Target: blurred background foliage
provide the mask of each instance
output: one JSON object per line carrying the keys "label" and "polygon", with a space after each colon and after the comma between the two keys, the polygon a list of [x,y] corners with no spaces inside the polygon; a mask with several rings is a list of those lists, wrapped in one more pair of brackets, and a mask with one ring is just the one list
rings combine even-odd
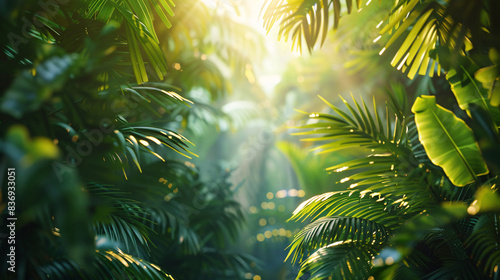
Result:
{"label": "blurred background foliage", "polygon": [[[24,1],[0,1],[1,31],[0,165],[2,186],[7,185],[6,169],[16,167],[16,249],[17,275],[7,273],[7,229],[3,223],[0,230],[2,279],[298,279],[324,279],[332,269],[285,261],[288,254],[298,254],[304,260],[335,240],[311,238],[298,247],[305,230],[316,229],[314,223],[303,228],[294,209],[305,200],[319,194],[344,190],[354,183],[343,179],[372,170],[368,164],[336,173],[343,164],[369,155],[372,147],[347,137],[330,154],[324,145],[333,139],[302,139],[300,125],[320,126],[315,119],[330,115],[332,108],[351,114],[345,104],[351,104],[362,119],[354,129],[367,130],[360,124],[379,108],[382,132],[399,132],[400,141],[408,141],[402,156],[412,155],[432,171],[429,176],[421,166],[413,175],[422,176],[430,189],[437,188],[442,196],[470,203],[476,198],[488,214],[496,210],[496,202],[487,200],[492,191],[476,186],[495,183],[498,167],[498,133],[487,133],[498,127],[498,33],[495,1],[387,1],[318,0],[312,1],[175,0],[125,1],[86,0]],[[472,127],[491,173],[458,192],[441,168],[432,164],[419,142],[410,107],[420,95],[434,95],[438,102]],[[412,220],[413,226],[437,227],[451,218],[460,220],[461,227],[489,233],[497,228],[488,227],[498,214],[463,218],[464,212],[438,209],[435,220]],[[483,86],[481,95],[492,102],[475,111],[468,107],[485,99],[471,93],[470,84]],[[418,245],[426,250],[438,245],[443,236],[436,233]],[[476,254],[477,262],[487,262],[491,273],[473,275],[498,276],[490,259]],[[8,195],[2,187],[2,224],[9,214],[6,204]],[[395,264],[376,271],[386,279],[396,270]],[[407,230],[402,236],[417,240],[427,232]],[[342,249],[366,257],[362,250],[346,243]],[[408,194],[423,190],[415,182],[404,189]],[[483,245],[494,251],[498,232]],[[379,251],[382,258],[394,257],[394,250]],[[381,219],[392,227],[397,223],[382,214]],[[370,109],[359,110],[354,104],[362,105],[360,95]],[[397,274],[406,277],[427,271],[422,270]],[[406,250],[411,250],[405,240],[395,240]],[[471,241],[483,239],[481,234],[468,235]],[[321,213],[321,209],[306,208],[305,212]],[[413,262],[418,265],[430,260],[423,258]],[[290,42],[276,42],[276,38],[288,38]],[[393,174],[380,168],[374,173]],[[333,259],[343,259],[334,251]]]}

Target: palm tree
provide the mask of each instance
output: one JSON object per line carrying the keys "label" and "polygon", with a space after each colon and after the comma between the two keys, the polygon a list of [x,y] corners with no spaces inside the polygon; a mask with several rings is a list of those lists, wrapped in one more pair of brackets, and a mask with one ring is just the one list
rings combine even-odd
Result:
{"label": "palm tree", "polygon": [[[341,150],[354,149],[362,153],[361,157],[326,168],[330,172],[344,174],[338,183],[346,185],[346,190],[323,193],[308,199],[295,210],[291,219],[309,222],[295,237],[290,247],[289,257],[302,266],[297,279],[453,279],[497,279],[500,260],[498,244],[500,238],[497,222],[499,217],[498,177],[499,123],[495,89],[498,41],[498,25],[492,18],[499,6],[493,1],[457,1],[396,1],[380,26],[386,21],[380,35],[391,34],[380,53],[391,53],[391,64],[412,78],[417,74],[424,75],[444,74],[457,103],[449,102],[438,106],[436,99],[445,88],[437,90],[436,96],[418,96],[410,110],[404,88],[398,86],[389,92],[387,104],[381,114],[374,100],[372,110],[363,100],[348,102],[342,98],[345,110],[324,100],[334,113],[312,112],[308,116],[313,121],[301,128],[307,130],[296,134],[314,136],[302,140],[320,143],[314,148],[321,153],[331,154]],[[279,21],[281,36],[292,36],[295,44],[300,47],[303,38],[310,52],[318,40],[326,38],[331,8],[336,29],[342,11],[340,1],[269,1],[265,15],[267,29]],[[346,1],[347,13],[352,11],[352,1]],[[362,3],[357,0],[358,10]]]}

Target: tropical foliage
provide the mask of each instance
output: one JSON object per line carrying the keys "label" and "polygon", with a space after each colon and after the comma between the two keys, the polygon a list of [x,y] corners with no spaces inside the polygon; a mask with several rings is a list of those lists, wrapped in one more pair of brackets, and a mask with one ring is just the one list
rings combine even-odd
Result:
{"label": "tropical foliage", "polygon": [[[15,169],[15,209],[7,207],[8,191],[3,187],[0,207],[2,211],[2,235],[8,236],[7,217],[16,217],[15,274],[7,270],[10,244],[2,237],[2,279],[239,279],[255,269],[255,260],[249,256],[232,250],[244,220],[240,204],[234,200],[228,171],[218,170],[217,180],[202,178],[200,171],[189,159],[198,156],[192,152],[193,144],[178,131],[185,130],[187,118],[192,121],[190,107],[201,106],[190,96],[195,88],[208,92],[211,101],[229,92],[231,75],[222,73],[226,68],[245,73],[251,65],[227,43],[201,42],[201,35],[208,29],[230,30],[218,20],[209,21],[210,9],[202,4],[186,1],[176,7],[173,1],[23,1],[2,4],[2,50],[1,61],[2,75],[0,107],[0,163],[2,185],[7,185],[7,170]],[[196,6],[202,14],[191,27],[184,19],[190,6]],[[205,105],[204,110],[220,118],[227,117],[220,109]],[[210,60],[210,50],[219,52],[217,64]],[[196,29],[200,31],[194,41],[185,33]],[[247,42],[258,44],[258,40],[247,37]],[[186,75],[179,77],[181,66]]]}
{"label": "tropical foliage", "polygon": [[[47,1],[0,1],[1,54],[0,59],[0,214],[1,279],[380,279],[497,279],[500,275],[498,175],[500,171],[500,142],[499,37],[499,1],[435,0],[354,1],[350,0],[267,0],[261,12],[268,33],[277,27],[277,38],[291,41],[294,58],[287,64],[278,60],[282,53],[276,50],[260,66],[259,62],[268,51],[259,34],[227,13],[238,12],[234,1],[116,0]],[[292,106],[310,117],[304,122],[303,114],[292,113]],[[284,221],[298,204],[287,225]],[[245,8],[257,5],[238,1]],[[244,225],[254,227],[241,233]],[[261,262],[243,251],[259,256]],[[305,48],[310,54],[298,55]],[[277,78],[276,69],[285,73]]]}
{"label": "tropical foliage", "polygon": [[[391,65],[405,72],[411,80],[418,75],[440,75],[447,79],[432,97],[421,91],[415,99],[405,92],[405,87],[393,86],[389,92],[385,107],[379,107],[374,99],[371,106],[362,99],[348,101],[340,97],[344,107],[324,101],[334,113],[319,111],[308,113],[310,121],[296,134],[309,136],[301,140],[316,143],[315,150],[319,153],[333,155],[339,151],[354,150],[361,154],[357,158],[328,167],[326,171],[342,175],[337,183],[345,185],[346,190],[322,193],[306,200],[295,210],[291,219],[308,223],[295,237],[289,248],[289,258],[302,267],[296,279],[495,279],[499,277],[498,220],[500,212],[498,191],[499,111],[494,84],[500,75],[495,71],[498,46],[498,26],[494,17],[499,5],[493,1],[430,1],[395,1],[382,22],[373,28],[381,27],[380,36],[386,40],[379,54],[392,56]],[[280,26],[280,36],[291,36],[299,49],[303,40],[310,51],[330,26],[329,11],[333,11],[333,28],[336,29],[343,11],[339,1],[268,1],[264,24],[269,29],[277,22]],[[451,90],[454,96],[452,100],[441,97]],[[345,1],[348,14],[352,9],[352,1]]]}

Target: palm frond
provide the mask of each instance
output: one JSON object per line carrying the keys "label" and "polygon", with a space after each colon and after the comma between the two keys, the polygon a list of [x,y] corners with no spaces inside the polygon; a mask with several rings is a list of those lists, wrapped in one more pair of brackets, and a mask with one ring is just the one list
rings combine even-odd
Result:
{"label": "palm frond", "polygon": [[82,272],[80,267],[70,259],[57,259],[52,261],[47,264],[39,266],[37,270],[38,278],[43,279],[48,277],[54,279],[85,279],[84,273]]}
{"label": "palm frond", "polygon": [[164,162],[165,160],[161,155],[156,152],[154,146],[162,148],[166,147],[187,158],[191,158],[188,154],[197,156],[188,150],[188,144],[192,144],[187,138],[175,132],[170,130],[148,125],[147,123],[128,123],[123,117],[118,116],[117,120],[119,124],[114,131],[119,150],[115,152],[107,153],[106,158],[116,166],[122,169],[125,177],[128,177],[124,168],[133,163],[137,166],[138,170],[142,172],[139,160],[141,152],[149,153],[153,155]]}
{"label": "palm frond", "polygon": [[390,229],[396,228],[402,221],[402,216],[395,213],[402,210],[378,199],[374,196],[368,197],[364,197],[364,193],[355,190],[349,191],[330,192],[315,196],[301,203],[293,213],[291,220],[305,220],[309,218],[316,221],[321,215],[326,216],[346,216],[354,218],[365,218],[383,225]]}
{"label": "palm frond", "polygon": [[[471,49],[470,40],[467,35],[467,30],[462,23],[456,21],[449,12],[449,8],[450,4],[446,2],[432,1],[407,0],[407,1],[396,2],[395,6],[390,13],[387,25],[381,30],[381,34],[390,33],[393,29],[395,30],[391,37],[381,52],[383,52],[395,43],[400,44],[397,52],[391,61],[391,65],[404,72],[408,72],[408,78],[413,79],[416,74],[433,76],[436,72],[439,75],[441,71],[440,58],[432,59],[430,53],[438,47],[443,46],[451,50],[463,52]],[[402,43],[399,43],[404,36],[407,36]],[[410,31],[407,30],[411,27]]]}
{"label": "palm frond", "polygon": [[[279,22],[280,26],[278,33],[278,40],[283,37],[286,40],[291,37],[293,41],[292,49],[296,47],[300,51],[302,47],[302,40],[304,40],[309,51],[311,52],[313,48],[319,40],[324,43],[330,27],[330,22],[333,22],[333,28],[336,29],[340,20],[343,11],[340,0],[320,0],[298,1],[274,0],[268,0],[265,5],[264,20],[264,26],[266,30],[270,31],[276,22]],[[351,13],[353,6],[353,0],[346,0],[347,13]],[[356,0],[357,9],[361,9],[362,0]],[[330,17],[330,6],[333,12],[333,21]]]}
{"label": "palm frond", "polygon": [[49,278],[54,279],[80,279],[84,280],[97,279],[101,280],[124,279],[143,279],[154,280],[175,279],[163,271],[160,267],[145,260],[124,253],[118,249],[112,250],[96,250],[94,256],[93,262],[91,266],[83,268],[70,259],[63,258],[59,258],[41,266],[36,269],[39,279]]}
{"label": "palm frond", "polygon": [[130,278],[146,279],[151,280],[169,279],[173,280],[173,278],[156,265],[149,262],[124,253],[120,250],[112,251],[113,250],[102,251],[96,250],[97,259],[94,268],[95,274],[93,279],[105,279]]}
{"label": "palm frond", "polygon": [[[349,182],[349,189],[363,189],[364,194],[370,193],[372,197],[376,196],[390,204],[394,203],[406,207],[413,207],[414,211],[420,212],[432,203],[427,192],[427,183],[434,176],[428,172],[425,165],[421,167],[413,154],[413,145],[420,144],[413,134],[407,134],[415,130],[409,130],[409,126],[403,112],[407,110],[404,99],[400,100],[397,96],[391,94],[391,106],[396,112],[392,121],[389,117],[390,113],[389,106],[386,104],[386,116],[383,120],[374,103],[373,115],[368,109],[363,100],[360,104],[354,100],[354,108],[343,100],[352,116],[350,116],[334,105],[327,103],[339,116],[322,113],[313,113],[309,115],[311,119],[318,119],[323,121],[306,125],[300,128],[313,129],[305,132],[295,133],[299,135],[322,134],[318,137],[302,139],[304,141],[324,142],[312,150],[320,150],[320,153],[328,153],[348,148],[357,149],[362,148],[366,156],[328,167],[327,170],[334,173],[351,172],[357,172],[340,179],[341,183]],[[426,155],[423,149],[421,157]]]}
{"label": "palm frond", "polygon": [[314,130],[293,134],[298,135],[325,134],[320,137],[303,139],[302,141],[336,141],[315,147],[322,153],[333,152],[344,148],[359,147],[379,152],[389,152],[409,147],[406,135],[406,120],[394,119],[394,129],[391,128],[392,121],[390,117],[388,108],[386,106],[386,118],[383,120],[374,102],[374,113],[372,114],[363,100],[359,103],[353,98],[354,108],[346,100],[342,98],[343,103],[344,103],[351,115],[350,116],[337,107],[320,97],[338,116],[321,113],[312,113],[308,116],[312,119],[323,120],[326,122],[319,122],[299,127],[303,129],[312,128]]}
{"label": "palm frond", "polygon": [[500,234],[498,221],[500,217],[496,213],[481,215],[475,227],[473,232],[466,241],[465,245],[468,250],[470,250],[472,258],[475,264],[481,268],[483,273],[494,279],[499,276],[499,272],[498,267],[500,263],[500,251],[498,247],[500,240]]}
{"label": "palm frond", "polygon": [[179,2],[176,11],[176,19],[183,24],[174,25],[170,30],[164,29],[159,32],[159,36],[164,41],[168,42],[164,50],[172,66],[168,76],[167,81],[180,87],[188,94],[192,91],[204,90],[210,93],[212,101],[224,95],[235,91],[235,83],[239,89],[259,92],[259,88],[253,68],[256,58],[261,57],[265,50],[261,35],[244,25],[235,21],[224,13],[214,12],[202,2],[193,3],[189,2]]}
{"label": "palm frond", "polygon": [[[142,217],[144,220],[144,224],[156,234],[149,236],[154,238],[153,243],[160,242],[165,242],[173,246],[179,245],[186,254],[191,255],[197,254],[202,246],[200,238],[197,233],[190,220],[191,215],[194,211],[192,204],[193,199],[198,184],[202,185],[199,180],[197,171],[189,167],[183,162],[171,160],[157,161],[143,166],[142,171],[131,171],[127,180],[124,180],[120,185],[120,190],[127,193],[127,198],[139,201],[141,207],[144,211]],[[190,199],[183,198],[188,196]]]}
{"label": "palm frond", "polygon": [[[173,105],[186,105],[193,104],[193,102],[172,90],[176,88],[167,84],[157,83],[152,82],[148,82],[141,85],[134,85],[134,84],[127,86],[122,84],[120,88],[122,94],[129,94],[133,97],[127,100],[134,101],[144,101],[148,103],[155,103],[168,110],[170,110]],[[100,92],[100,95],[103,95],[103,92]]]}
{"label": "palm frond", "polygon": [[365,218],[341,217],[323,217],[309,224],[293,237],[294,239],[291,244],[287,259],[292,255],[292,263],[297,261],[302,262],[302,258],[312,252],[320,248],[339,241],[353,240],[359,243],[371,244],[372,245],[385,243],[392,232],[383,225]]}
{"label": "palm frond", "polygon": [[89,8],[86,14],[87,18],[96,18],[100,20],[107,21],[113,19],[125,22],[127,38],[133,69],[138,85],[148,81],[148,75],[146,71],[146,65],[142,53],[145,53],[150,63],[148,66],[151,67],[159,79],[162,81],[167,70],[165,58],[159,46],[159,42],[153,25],[154,13],[160,18],[167,27],[172,26],[166,14],[173,16],[172,8],[175,4],[170,0],[156,0],[148,2],[126,1],[122,1],[118,3],[112,1],[94,0],[89,3]]}
{"label": "palm frond", "polygon": [[307,279],[314,280],[327,279],[331,277],[333,279],[365,279],[370,275],[370,271],[372,267],[372,258],[377,255],[380,249],[380,245],[368,245],[363,243],[359,244],[355,241],[346,241],[334,243],[320,249],[310,256],[305,262],[301,264],[301,269],[296,279],[304,275],[310,275]]}
{"label": "palm frond", "polygon": [[102,235],[114,241],[123,243],[123,249],[128,252],[141,252],[142,248],[149,250],[149,241],[150,229],[145,225],[149,217],[145,209],[136,201],[124,197],[124,193],[111,186],[96,184],[89,184],[86,189],[91,196],[93,201],[96,205],[96,214],[94,217],[94,231],[98,236]]}
{"label": "palm frond", "polygon": [[[444,207],[436,206],[411,217],[406,220],[405,226],[400,228],[397,234],[390,241],[393,246],[400,246],[407,249],[400,252],[410,253],[417,246],[423,244],[432,250],[437,247],[444,246],[431,254],[435,257],[440,258],[447,259],[449,255],[447,252],[457,248],[450,248],[450,246],[456,246],[460,247],[460,237],[454,229],[458,220],[467,217],[466,205],[459,203],[449,203]],[[454,250],[465,257],[463,250]]]}

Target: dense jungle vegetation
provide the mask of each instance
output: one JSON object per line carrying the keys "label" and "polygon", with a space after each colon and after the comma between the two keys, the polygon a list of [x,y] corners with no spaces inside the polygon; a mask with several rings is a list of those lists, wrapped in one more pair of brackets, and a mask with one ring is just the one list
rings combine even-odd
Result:
{"label": "dense jungle vegetation", "polygon": [[496,84],[500,77],[500,2],[493,0],[264,0],[260,1],[224,0],[0,0],[1,34],[0,81],[0,254],[1,279],[172,279],[179,280],[250,279],[255,280],[296,279],[500,279],[500,197],[498,191],[500,164],[500,87]]}

